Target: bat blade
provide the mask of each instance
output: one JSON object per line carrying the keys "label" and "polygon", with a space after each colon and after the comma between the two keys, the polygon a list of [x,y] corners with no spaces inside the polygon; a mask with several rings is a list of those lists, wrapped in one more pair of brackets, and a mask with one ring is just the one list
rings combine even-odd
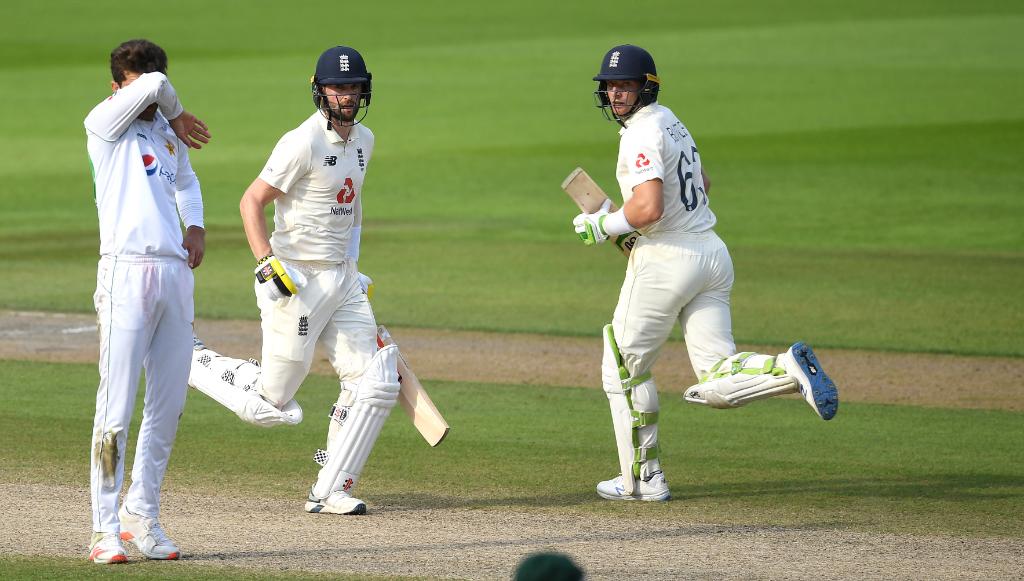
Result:
{"label": "bat blade", "polygon": [[[409,417],[415,427],[430,446],[435,447],[441,443],[450,431],[450,427],[436,407],[414,373],[413,374],[400,350],[397,365],[400,383],[399,402],[402,408]],[[395,343],[387,329],[383,326],[378,326],[377,341],[379,347]]]}
{"label": "bat blade", "polygon": [[[598,210],[608,197],[596,182],[582,168],[576,167],[561,184],[562,189],[567,193],[581,211],[585,213],[593,213]],[[613,241],[623,254],[628,257],[640,235],[638,232],[632,232],[620,236]],[[618,208],[613,202],[609,210],[615,212]]]}

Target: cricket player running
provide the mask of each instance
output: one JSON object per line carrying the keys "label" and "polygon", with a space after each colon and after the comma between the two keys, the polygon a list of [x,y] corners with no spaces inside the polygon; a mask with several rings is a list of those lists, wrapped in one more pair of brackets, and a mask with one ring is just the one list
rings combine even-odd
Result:
{"label": "cricket player running", "polygon": [[[160,490],[186,397],[193,317],[193,276],[190,269],[200,266],[206,245],[200,184],[189,162],[188,147],[199,148],[211,138],[204,123],[183,108],[167,76],[167,56],[160,47],[146,40],[130,40],[113,49],[110,58],[114,94],[93,108],[85,119],[88,152],[93,169],[100,234],[100,258],[94,299],[100,339],[99,383],[92,441],[90,478],[93,530],[89,559],[101,564],[126,562],[123,540],[130,540],[150,559],[178,559],[181,551],[167,536],[158,522]],[[141,368],[145,367],[145,398],[130,487],[123,505],[118,509],[124,473],[124,456]],[[183,238],[179,219],[187,229]]]}
{"label": "cricket player running", "polygon": [[[330,414],[326,458],[304,508],[308,513],[365,514],[366,504],[350,495],[377,437],[398,396],[397,346],[377,349],[375,320],[367,297],[369,278],[358,273],[364,176],[374,148],[374,134],[362,123],[371,99],[371,76],[360,53],[347,46],[329,48],[319,57],[312,83],[312,98],[317,111],[278,142],[263,170],[241,197],[240,210],[248,242],[257,261],[254,284],[262,321],[262,364],[221,356],[196,340],[190,384],[235,412],[242,420],[263,426],[299,423],[303,414],[293,398],[310,368],[318,341],[323,345],[340,380],[341,393]],[[263,209],[274,202],[274,233],[268,238]]]}
{"label": "cricket player running", "polygon": [[597,493],[605,499],[661,501],[671,498],[659,458],[658,429],[659,400],[651,369],[676,322],[680,323],[693,368],[700,382],[684,391],[686,401],[718,408],[738,407],[754,400],[799,391],[818,416],[827,421],[837,412],[838,394],[835,385],[823,371],[810,347],[798,342],[778,356],[736,352],[731,326],[730,294],[734,278],[733,265],[725,244],[712,229],[717,220],[708,203],[709,182],[692,135],[671,110],[656,102],[661,84],[652,56],[639,46],[621,45],[609,50],[602,61],[595,98],[606,117],[622,126],[616,173],[624,203],[622,209],[609,213],[610,200],[597,213],[577,215],[573,228],[588,246],[638,230],[642,234],[631,253],[612,323],[604,328],[602,382],[610,404],[621,474],[597,485]]}

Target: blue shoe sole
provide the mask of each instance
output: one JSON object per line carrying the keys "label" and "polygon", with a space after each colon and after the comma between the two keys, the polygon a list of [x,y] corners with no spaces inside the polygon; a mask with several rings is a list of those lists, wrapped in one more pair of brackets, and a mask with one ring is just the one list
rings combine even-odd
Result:
{"label": "blue shoe sole", "polygon": [[831,420],[838,411],[839,400],[838,391],[835,385],[821,367],[811,347],[803,343],[796,343],[792,348],[794,358],[811,382],[812,397],[823,420]]}

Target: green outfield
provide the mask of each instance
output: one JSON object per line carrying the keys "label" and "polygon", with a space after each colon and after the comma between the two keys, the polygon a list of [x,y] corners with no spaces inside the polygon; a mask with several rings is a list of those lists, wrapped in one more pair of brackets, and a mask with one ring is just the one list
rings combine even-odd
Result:
{"label": "green outfield", "polygon": [[575,210],[557,186],[573,167],[583,165],[611,192],[617,132],[592,105],[593,76],[606,47],[625,40],[644,44],[654,53],[665,84],[661,100],[676,111],[695,135],[713,185],[711,201],[736,262],[735,329],[739,341],[785,343],[799,337],[822,346],[1001,355],[1024,355],[1024,311],[1018,288],[1024,285],[1024,163],[1024,98],[1022,8],[1006,2],[861,2],[721,2],[697,4],[658,1],[614,18],[617,3],[521,2],[502,7],[448,1],[442,9],[416,3],[363,6],[342,33],[310,25],[320,12],[267,2],[231,3],[181,2],[162,20],[129,13],[114,2],[18,4],[6,8],[15,23],[0,44],[0,94],[7,106],[0,120],[0,168],[6,261],[33,292],[4,294],[0,305],[14,308],[89,311],[98,235],[81,119],[109,90],[106,54],[122,38],[147,35],[167,47],[171,74],[185,105],[206,119],[216,136],[212,145],[192,157],[204,187],[210,236],[208,263],[197,274],[199,316],[253,318],[248,252],[237,211],[238,197],[260,169],[278,137],[311,113],[307,78],[322,47],[342,42],[361,47],[376,78],[368,123],[378,140],[365,188],[366,225],[362,269],[378,281],[378,318],[396,325],[593,335],[609,317],[623,265],[604,249],[583,248],[568,226]]}
{"label": "green outfield", "polygon": [[[395,326],[597,336],[613,309],[625,263],[610,248],[584,248],[570,229],[575,209],[558,185],[575,166],[583,166],[612,193],[618,130],[593,107],[593,77],[607,48],[625,41],[650,49],[664,81],[661,98],[692,130],[713,185],[710,200],[737,268],[732,311],[737,342],[779,345],[802,339],[820,347],[1024,357],[1024,66],[1024,5],[1003,1],[822,1],[610,2],[380,2],[351,5],[186,1],[151,7],[65,0],[7,3],[0,47],[0,207],[5,288],[0,309],[90,312],[99,234],[81,119],[109,92],[108,52],[122,40],[146,36],[169,51],[170,75],[186,107],[208,122],[215,140],[191,158],[203,185],[208,230],[206,263],[196,272],[197,317],[255,319],[250,253],[238,218],[238,200],[281,136],[312,113],[308,82],[318,53],[336,43],[358,47],[373,74],[373,103],[366,121],[377,141],[363,194],[365,216],[360,269],[375,279],[377,320]],[[836,422],[812,422],[803,402],[775,400],[725,414],[685,405],[676,396],[663,398],[663,449],[676,502],[643,507],[644,518],[690,522],[841,527],[864,531],[1024,538],[1024,436],[1021,413],[845,403]],[[614,451],[605,398],[581,380],[563,389],[427,381],[427,386],[457,432],[431,454],[404,418],[389,421],[367,468],[364,486],[371,503],[631,515],[637,507],[598,502],[592,484],[610,475]],[[88,444],[96,382],[95,366],[0,361],[0,432],[8,451],[0,457],[0,481],[88,486]],[[292,429],[256,431],[193,391],[167,478],[167,489],[214,494],[223,483],[253,495],[300,497],[316,474],[308,456],[322,440],[323,421],[308,421]],[[0,555],[0,568],[19,576],[83,576],[82,564]],[[322,409],[337,397],[335,380],[311,376],[298,397],[306,409]],[[536,466],[572,464],[572,477]]]}

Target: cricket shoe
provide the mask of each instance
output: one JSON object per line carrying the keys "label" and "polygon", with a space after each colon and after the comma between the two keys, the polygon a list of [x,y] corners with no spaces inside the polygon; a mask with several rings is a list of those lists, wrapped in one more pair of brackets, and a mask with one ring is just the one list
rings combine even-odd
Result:
{"label": "cricket shoe", "polygon": [[331,493],[328,497],[321,499],[316,498],[311,492],[305,505],[305,511],[310,513],[323,514],[360,515],[365,514],[367,509],[365,503],[344,491],[336,491]]}
{"label": "cricket shoe", "polygon": [[639,480],[637,488],[632,495],[626,494],[623,484],[623,479],[621,475],[609,480],[598,483],[597,488],[598,495],[605,499],[616,500],[668,501],[671,497],[670,492],[666,481],[663,472],[659,470],[652,475],[648,481]]}
{"label": "cricket shoe", "polygon": [[121,540],[132,542],[146,558],[161,560],[175,560],[180,558],[180,549],[171,541],[155,518],[149,518],[129,512],[126,507],[122,506],[118,514],[121,525]]}
{"label": "cricket shoe", "polygon": [[207,348],[206,347],[203,341],[199,339],[197,335],[193,334],[194,348],[193,346],[194,351],[201,351]]}
{"label": "cricket shoe", "polygon": [[807,402],[823,420],[830,420],[837,413],[839,402],[838,390],[834,383],[824,371],[820,365],[811,347],[799,341],[787,351],[779,356],[779,360],[787,373],[797,380],[800,391]]}
{"label": "cricket shoe", "polygon": [[92,537],[90,545],[90,553],[88,559],[94,563],[99,564],[112,564],[125,563],[127,560],[125,549],[117,533],[111,533],[95,532]]}

